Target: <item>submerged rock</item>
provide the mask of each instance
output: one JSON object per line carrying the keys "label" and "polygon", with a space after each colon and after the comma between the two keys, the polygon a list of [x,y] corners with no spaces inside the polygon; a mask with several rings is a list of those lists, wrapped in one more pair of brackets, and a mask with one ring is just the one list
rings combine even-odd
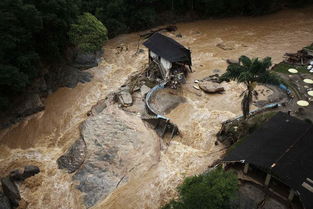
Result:
{"label": "submerged rock", "polygon": [[220,93],[226,90],[218,84],[217,83],[209,82],[202,82],[200,83],[199,84],[199,88],[205,92],[206,93]]}
{"label": "submerged rock", "polygon": [[57,90],[60,87],[65,87],[72,88],[76,87],[79,82],[83,83],[90,82],[93,76],[90,72],[84,71],[72,66],[66,65],[52,71],[45,75],[45,79],[49,88],[53,91]]}
{"label": "submerged rock", "polygon": [[16,113],[21,117],[26,117],[30,115],[41,111],[44,110],[44,106],[38,94],[29,94],[22,96],[20,99],[20,104],[17,108],[16,106]]}
{"label": "submerged rock", "polygon": [[81,166],[84,161],[86,152],[86,145],[83,139],[81,138],[77,140],[76,140],[74,144],[70,147],[68,151],[57,160],[58,166],[61,169],[67,169],[69,173],[73,173],[74,172]]}
{"label": "submerged rock", "polygon": [[18,207],[19,203],[19,202],[21,199],[21,197],[17,186],[9,177],[5,177],[1,179],[2,188],[3,192],[8,199],[9,199],[12,206],[14,207]]}
{"label": "submerged rock", "polygon": [[23,170],[18,169],[11,172],[10,173],[10,179],[14,181],[24,181],[26,179],[39,173],[40,171],[39,167],[31,165],[27,166],[25,166]]}
{"label": "submerged rock", "polygon": [[0,209],[12,209],[10,202],[6,195],[3,194],[5,193],[0,192]]}
{"label": "submerged rock", "polygon": [[216,45],[218,47],[224,50],[233,50],[234,48],[235,47],[225,45],[224,43],[220,43]]}
{"label": "submerged rock", "polygon": [[35,175],[39,173],[40,171],[39,167],[31,165],[29,166],[25,166],[24,170],[23,175],[22,174],[24,181],[27,177],[28,178]]}

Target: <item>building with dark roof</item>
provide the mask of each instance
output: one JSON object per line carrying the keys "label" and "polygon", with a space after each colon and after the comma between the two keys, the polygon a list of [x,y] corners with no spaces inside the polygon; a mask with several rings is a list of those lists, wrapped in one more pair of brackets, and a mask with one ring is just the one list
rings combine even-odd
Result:
{"label": "building with dark roof", "polygon": [[146,41],[142,44],[149,49],[149,62],[155,62],[159,67],[163,80],[168,81],[172,78],[174,74],[184,73],[185,75],[188,71],[192,72],[191,67],[192,63],[191,58],[191,54],[190,50],[184,47],[184,46],[172,39],[159,33],[155,33]]}
{"label": "building with dark roof", "polygon": [[245,172],[249,171],[247,166],[252,165],[262,170],[267,173],[265,184],[268,185],[272,176],[292,189],[289,195],[289,199],[292,199],[294,194],[298,195],[305,209],[313,209],[313,125],[306,122],[290,116],[285,113],[279,112],[245,140],[227,155],[223,160],[224,163],[233,163],[238,162],[245,163]]}

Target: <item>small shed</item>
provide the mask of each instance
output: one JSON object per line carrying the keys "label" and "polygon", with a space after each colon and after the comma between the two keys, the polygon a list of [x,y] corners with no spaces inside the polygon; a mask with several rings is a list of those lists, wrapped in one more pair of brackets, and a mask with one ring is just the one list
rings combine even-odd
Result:
{"label": "small shed", "polygon": [[172,39],[159,33],[155,33],[146,41],[142,44],[149,49],[149,62],[155,62],[158,66],[160,70],[163,80],[168,81],[172,79],[175,75],[182,74],[186,76],[188,72],[192,72],[191,66],[192,66],[191,58],[191,54],[190,50],[184,47],[184,46]]}
{"label": "small shed", "polygon": [[299,195],[301,201],[305,209],[313,209],[313,125],[306,122],[290,116],[285,113],[279,112],[256,131],[246,138],[247,139],[226,155],[222,162],[228,164],[241,162],[245,164],[245,174],[247,171],[250,164],[260,169],[267,174],[265,185],[269,184],[272,176],[274,177],[284,184],[291,188],[289,198],[292,199],[294,193]]}

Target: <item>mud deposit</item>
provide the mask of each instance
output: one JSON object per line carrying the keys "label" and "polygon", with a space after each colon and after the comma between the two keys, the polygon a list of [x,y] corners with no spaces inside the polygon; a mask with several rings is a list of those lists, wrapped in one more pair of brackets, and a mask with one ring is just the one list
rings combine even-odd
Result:
{"label": "mud deposit", "polygon": [[[91,82],[78,85],[75,89],[61,88],[45,100],[46,110],[36,114],[8,129],[0,131],[0,176],[3,176],[15,168],[30,164],[40,167],[41,173],[19,185],[22,197],[28,204],[28,209],[46,209],[114,208],[137,208],[155,209],[176,195],[175,187],[187,176],[198,174],[204,171],[225,152],[221,145],[215,146],[215,135],[220,128],[221,122],[240,114],[240,95],[244,87],[235,83],[221,83],[225,89],[224,94],[210,95],[193,88],[194,80],[216,73],[223,73],[227,65],[225,59],[236,59],[241,55],[264,57],[271,56],[274,63],[281,62],[284,52],[294,52],[312,42],[313,24],[312,8],[300,10],[289,10],[262,17],[240,18],[201,21],[178,24],[178,32],[166,34],[191,49],[194,73],[189,75],[187,82],[177,94],[182,100],[169,106],[166,116],[178,125],[182,135],[171,139],[162,140],[140,118],[140,113],[136,109],[131,113],[123,111],[115,104],[110,104],[96,115],[88,117],[87,114],[96,103],[122,86],[131,74],[145,68],[148,60],[146,48],[139,46],[145,51],[136,54],[138,42],[138,34],[123,35],[106,42],[104,60],[98,67],[88,70],[95,76]],[[85,140],[87,148],[84,162],[75,173],[70,174],[65,170],[58,169],[57,161],[80,136]],[[175,37],[180,33],[182,38]]]}

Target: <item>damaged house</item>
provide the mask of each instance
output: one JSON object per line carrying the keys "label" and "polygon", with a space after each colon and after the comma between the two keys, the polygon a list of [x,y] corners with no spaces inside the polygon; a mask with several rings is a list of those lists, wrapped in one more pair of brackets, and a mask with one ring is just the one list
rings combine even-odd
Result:
{"label": "damaged house", "polygon": [[232,150],[226,156],[222,161],[224,167],[232,167],[243,168],[243,173],[250,176],[257,181],[263,181],[265,186],[273,195],[278,196],[284,201],[300,200],[304,209],[313,209],[313,125],[288,115],[287,113],[279,112],[269,120]]}
{"label": "damaged house", "polygon": [[166,82],[170,82],[174,87],[175,85],[185,83],[187,74],[192,71],[191,67],[192,65],[191,58],[191,54],[190,50],[185,47],[174,40],[170,38],[159,33],[155,33],[146,41],[142,44],[149,49],[149,64],[157,64],[159,72],[156,72],[157,75],[150,75],[161,79]]}

